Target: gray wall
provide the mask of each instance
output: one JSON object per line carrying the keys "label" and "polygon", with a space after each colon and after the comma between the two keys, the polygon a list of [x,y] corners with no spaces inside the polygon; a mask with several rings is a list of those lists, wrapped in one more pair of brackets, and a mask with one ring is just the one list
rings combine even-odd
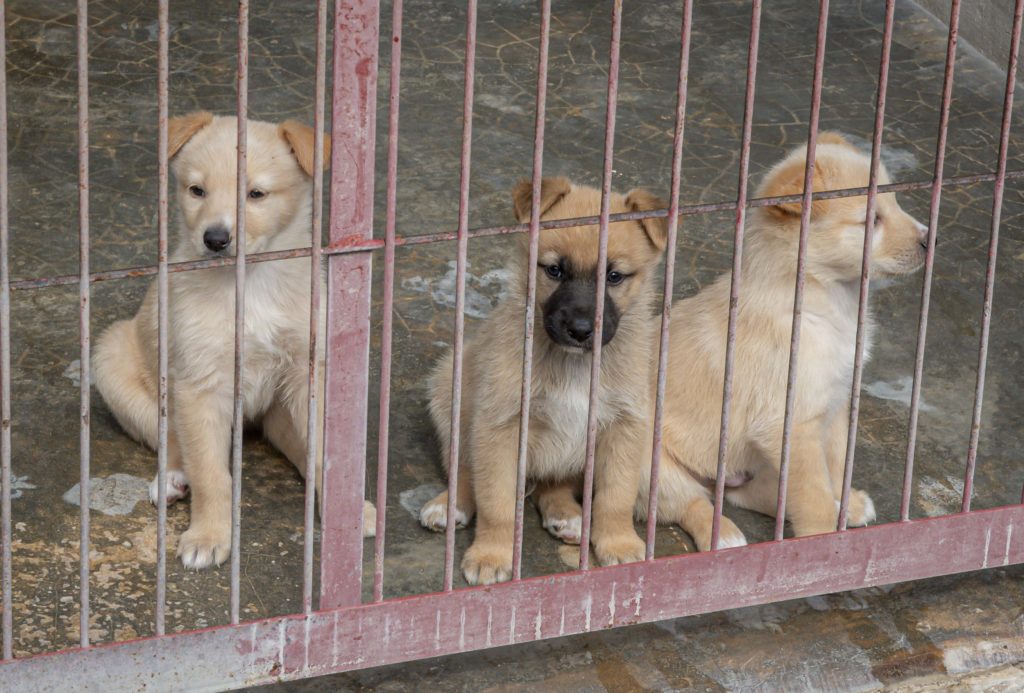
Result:
{"label": "gray wall", "polygon": [[[962,0],[960,11],[960,37],[986,57],[994,62],[1000,69],[1005,71],[1008,58],[1014,4],[1013,0]],[[949,22],[951,0],[916,0],[918,5],[929,11],[945,24]]]}

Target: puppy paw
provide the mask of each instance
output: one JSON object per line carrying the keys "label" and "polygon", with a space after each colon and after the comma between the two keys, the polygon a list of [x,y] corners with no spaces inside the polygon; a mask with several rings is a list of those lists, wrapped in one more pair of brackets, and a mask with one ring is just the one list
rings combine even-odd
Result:
{"label": "puppy paw", "polygon": [[580,543],[581,537],[582,517],[578,515],[570,517],[563,517],[545,516],[543,519],[543,526],[549,533],[567,544],[576,545]]}
{"label": "puppy paw", "polygon": [[470,585],[487,585],[510,580],[512,571],[512,545],[505,546],[490,544],[483,544],[477,540],[467,551],[461,563],[461,567],[466,580]]}
{"label": "puppy paw", "polygon": [[[747,540],[742,532],[729,518],[722,516],[721,520],[718,547],[718,549],[724,549],[738,547],[747,545]],[[702,552],[710,550],[711,531],[709,526],[706,536],[700,540],[694,539],[698,550]]]}
{"label": "puppy paw", "polygon": [[193,525],[180,536],[177,552],[185,568],[199,570],[219,565],[229,557],[231,548],[231,538],[230,525],[213,528]]}
{"label": "puppy paw", "polygon": [[856,527],[865,526],[876,520],[876,510],[873,502],[869,495],[865,492],[860,490],[851,490],[847,518],[847,522],[848,526]]}
{"label": "puppy paw", "polygon": [[[419,520],[422,526],[433,531],[445,532],[447,524],[447,493],[442,495],[427,503],[420,509]],[[468,524],[469,518],[467,513],[457,507],[455,515],[456,529],[465,528]]]}
{"label": "puppy paw", "polygon": [[376,528],[377,512],[373,503],[364,499],[362,534],[363,538],[367,538],[374,537],[376,533]]}
{"label": "puppy paw", "polygon": [[609,537],[595,538],[593,543],[595,555],[602,566],[608,566],[643,561],[645,557],[645,544],[633,531]]}
{"label": "puppy paw", "polygon": [[[169,505],[179,500],[189,493],[189,483],[186,474],[181,470],[174,470],[168,469],[166,472],[165,482],[166,492],[166,504]],[[156,475],[149,486],[149,497],[153,505],[157,505],[159,498],[159,475]]]}

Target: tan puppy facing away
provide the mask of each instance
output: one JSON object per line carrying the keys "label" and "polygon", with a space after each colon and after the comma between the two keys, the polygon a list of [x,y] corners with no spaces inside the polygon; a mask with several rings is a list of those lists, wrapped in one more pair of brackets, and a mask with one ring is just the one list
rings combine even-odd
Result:
{"label": "tan puppy facing away", "polygon": [[[540,238],[527,475],[541,484],[536,493],[546,529],[571,544],[580,542],[580,507],[574,495],[584,465],[598,250],[598,226],[542,230]],[[666,245],[666,220],[648,219],[641,222],[619,222],[609,226],[606,300],[602,344],[592,543],[599,561],[605,565],[643,560],[645,547],[633,528],[632,513],[642,462],[649,459],[651,440],[648,371],[656,325],[651,316],[652,280]],[[463,525],[477,512],[476,535],[461,564],[468,583],[489,584],[511,576],[522,368],[523,318],[527,278],[527,236],[520,236],[520,251],[509,266],[513,277],[508,297],[466,341],[456,523]],[[600,192],[557,177],[543,180],[541,210],[544,220],[597,215],[600,208]],[[449,464],[452,356],[450,352],[438,365],[430,381],[430,412],[443,449],[445,469]],[[662,208],[666,205],[641,189],[625,195],[613,194],[611,213]],[[422,507],[421,523],[439,532],[446,526],[447,492]],[[521,223],[530,221],[532,186],[524,181],[512,191],[516,215]]]}
{"label": "tan puppy facing away", "polygon": [[[233,409],[234,267],[170,274],[169,311],[169,410],[167,502],[174,502],[192,488],[191,525],[179,540],[178,553],[186,567],[198,569],[221,563],[229,556],[231,541],[231,482],[229,466]],[[302,473],[306,469],[310,262],[300,258],[249,265],[247,270],[242,394],[245,417],[262,423],[264,434]],[[171,262],[235,254],[237,119],[196,112],[169,120],[169,152],[177,185],[178,241]],[[276,124],[248,121],[246,249],[249,253],[297,248],[310,245],[314,144],[314,130],[294,121]],[[157,382],[157,286],[152,284],[136,316],[110,325],[97,342],[93,364],[97,389],[121,425],[135,439],[155,449],[158,435]],[[373,530],[373,506],[364,505],[364,532]],[[150,486],[151,500],[157,502],[157,479]],[[319,468],[316,481],[319,496],[321,478]]]}
{"label": "tan puppy facing away", "polygon": [[[786,511],[797,536],[835,531],[845,458],[866,208],[866,196],[812,202]],[[751,210],[747,227],[738,322],[727,464],[727,499],[739,506],[774,516],[776,509],[801,207],[799,202]],[[678,302],[673,308],[658,511],[659,519],[680,523],[693,537],[701,550],[708,549],[713,510],[708,489],[716,474],[730,289],[729,273],[695,296]],[[916,271],[924,261],[926,228],[901,210],[893,193],[878,195],[872,250],[872,276],[900,275]],[[819,135],[813,183],[815,191],[867,186],[870,159],[837,134],[826,132]],[[769,172],[757,196],[799,195],[803,188],[806,148],[800,146]],[[866,493],[855,489],[851,495],[849,525],[864,525],[876,518],[873,503]],[[742,533],[724,517],[720,545],[733,546],[745,543]],[[868,319],[864,357],[870,352],[874,324]],[[646,509],[646,480],[641,485],[639,510]],[[884,167],[878,172],[881,185],[890,181]]]}

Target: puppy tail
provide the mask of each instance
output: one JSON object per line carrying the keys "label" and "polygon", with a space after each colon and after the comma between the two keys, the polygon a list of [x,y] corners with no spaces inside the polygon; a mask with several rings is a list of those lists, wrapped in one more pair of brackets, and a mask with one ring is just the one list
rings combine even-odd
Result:
{"label": "puppy tail", "polygon": [[146,377],[145,361],[139,345],[134,320],[123,320],[114,323],[102,334],[97,342],[92,361],[93,378],[98,391],[118,422],[131,437],[151,448],[156,449],[158,434],[158,417],[156,392]]}

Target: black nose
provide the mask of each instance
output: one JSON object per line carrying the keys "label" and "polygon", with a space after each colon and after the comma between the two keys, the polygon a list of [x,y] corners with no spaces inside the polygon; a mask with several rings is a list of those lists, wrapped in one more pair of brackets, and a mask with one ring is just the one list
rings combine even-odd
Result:
{"label": "black nose", "polygon": [[215,226],[207,229],[204,233],[203,240],[206,247],[212,251],[217,252],[222,250],[230,244],[231,239],[229,231],[225,227],[219,226]]}
{"label": "black nose", "polygon": [[570,337],[579,342],[584,342],[591,338],[593,331],[593,322],[590,318],[577,317],[570,320],[566,326],[566,331]]}

